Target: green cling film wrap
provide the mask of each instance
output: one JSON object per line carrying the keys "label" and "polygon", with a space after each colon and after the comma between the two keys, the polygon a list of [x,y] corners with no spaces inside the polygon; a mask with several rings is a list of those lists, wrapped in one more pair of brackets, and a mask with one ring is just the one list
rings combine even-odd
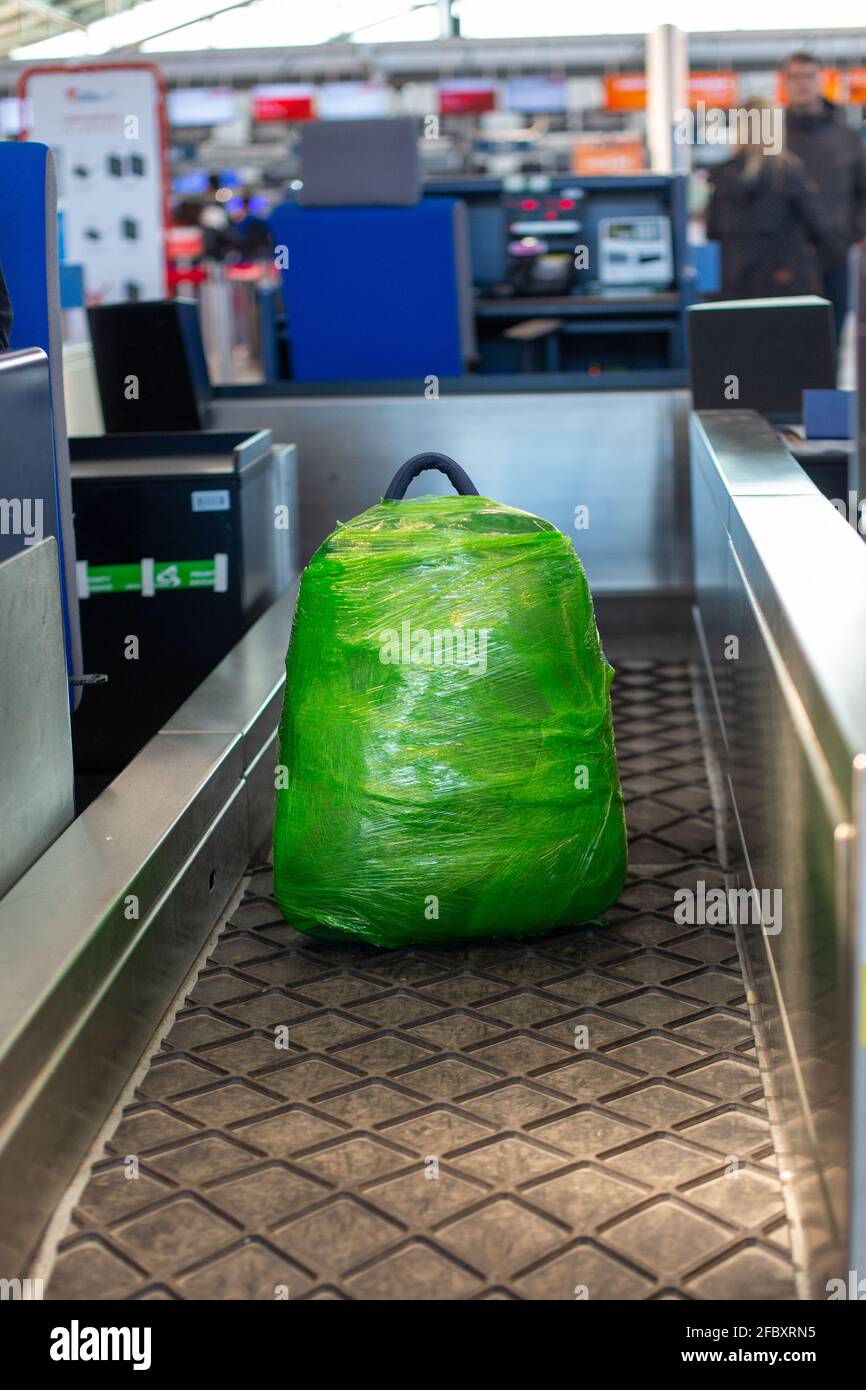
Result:
{"label": "green cling film wrap", "polygon": [[[335,530],[318,549],[302,577],[287,663],[287,684],[280,728],[274,849],[276,897],[286,918],[300,931],[319,937],[348,936],[383,947],[495,937],[529,937],[595,919],[618,898],[626,873],[626,838],[609,699],[613,671],[603,657],[587,580],[571,543],[551,523],[478,495],[461,468],[441,455],[421,455],[404,465],[382,502]],[[429,466],[447,473],[463,495],[402,497],[409,479]]]}

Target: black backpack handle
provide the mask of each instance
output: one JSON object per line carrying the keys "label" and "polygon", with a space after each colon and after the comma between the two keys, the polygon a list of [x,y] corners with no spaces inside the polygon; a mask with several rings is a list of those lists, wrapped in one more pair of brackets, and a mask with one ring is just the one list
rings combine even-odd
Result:
{"label": "black backpack handle", "polygon": [[434,469],[440,471],[447,476],[459,495],[478,495],[478,491],[463,468],[448,456],[440,453],[429,452],[415,455],[404,463],[398,470],[391,482],[383,500],[399,500],[403,498],[409,485],[416,476],[427,469]]}

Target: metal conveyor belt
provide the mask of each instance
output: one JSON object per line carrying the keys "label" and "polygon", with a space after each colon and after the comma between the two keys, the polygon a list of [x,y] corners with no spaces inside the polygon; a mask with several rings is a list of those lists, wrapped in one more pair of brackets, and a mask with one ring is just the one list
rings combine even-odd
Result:
{"label": "metal conveyor belt", "polygon": [[[796,1292],[785,1205],[735,938],[730,928],[677,926],[673,917],[675,888],[724,884],[715,848],[713,810],[687,666],[621,661],[614,686],[618,755],[627,803],[631,864],[627,888],[602,925],[565,931],[532,944],[494,943],[393,953],[304,939],[279,918],[266,865],[252,870],[244,900],[221,930],[190,994],[178,998],[168,1029],[82,1190],[57,1248],[42,1251],[49,1297],[463,1299],[795,1298]],[[288,1024],[288,1050],[275,1050],[273,1028]],[[589,1047],[575,1047],[575,1029],[587,1027]]]}

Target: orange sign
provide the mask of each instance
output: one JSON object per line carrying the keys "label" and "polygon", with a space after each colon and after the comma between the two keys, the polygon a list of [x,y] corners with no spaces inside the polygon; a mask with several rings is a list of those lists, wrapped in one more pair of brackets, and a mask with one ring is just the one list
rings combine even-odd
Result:
{"label": "orange sign", "polygon": [[701,71],[690,73],[688,81],[688,103],[691,108],[695,107],[699,101],[703,101],[706,107],[729,109],[736,107],[738,98],[738,81],[735,73],[731,71]]}
{"label": "orange sign", "polygon": [[[737,77],[733,71],[697,71],[689,74],[687,99],[689,107],[695,107],[698,101],[703,101],[707,107],[711,106],[726,109],[736,106],[738,91]],[[604,77],[604,104],[606,110],[644,110],[647,103],[647,81],[644,73],[618,74]]]}
{"label": "orange sign", "polygon": [[847,87],[846,98],[849,104],[866,104],[866,68],[849,68],[844,75]]}
{"label": "orange sign", "polygon": [[604,104],[606,110],[643,110],[646,106],[647,87],[645,73],[608,75],[603,78],[604,88]]}
{"label": "orange sign", "polygon": [[585,138],[576,141],[572,148],[571,172],[584,175],[605,175],[643,172],[646,168],[645,144],[639,139],[613,140],[589,140]]}

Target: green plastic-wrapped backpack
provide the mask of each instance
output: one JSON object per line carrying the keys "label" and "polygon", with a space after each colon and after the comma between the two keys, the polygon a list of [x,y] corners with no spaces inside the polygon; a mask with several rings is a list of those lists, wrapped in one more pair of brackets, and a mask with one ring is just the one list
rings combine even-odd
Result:
{"label": "green plastic-wrapped backpack", "polygon": [[[479,495],[461,467],[441,454],[421,454],[403,464],[381,502],[337,529],[321,545],[303,574],[287,661],[287,679],[280,731],[274,855],[276,897],[285,916],[300,931],[321,937],[348,936],[386,948],[489,937],[528,937],[595,919],[617,899],[627,866],[625,823],[616,763],[609,693],[613,674],[602,653],[587,581],[573,545],[551,523]],[[404,498],[409,481],[427,467],[447,473],[459,495]]]}

